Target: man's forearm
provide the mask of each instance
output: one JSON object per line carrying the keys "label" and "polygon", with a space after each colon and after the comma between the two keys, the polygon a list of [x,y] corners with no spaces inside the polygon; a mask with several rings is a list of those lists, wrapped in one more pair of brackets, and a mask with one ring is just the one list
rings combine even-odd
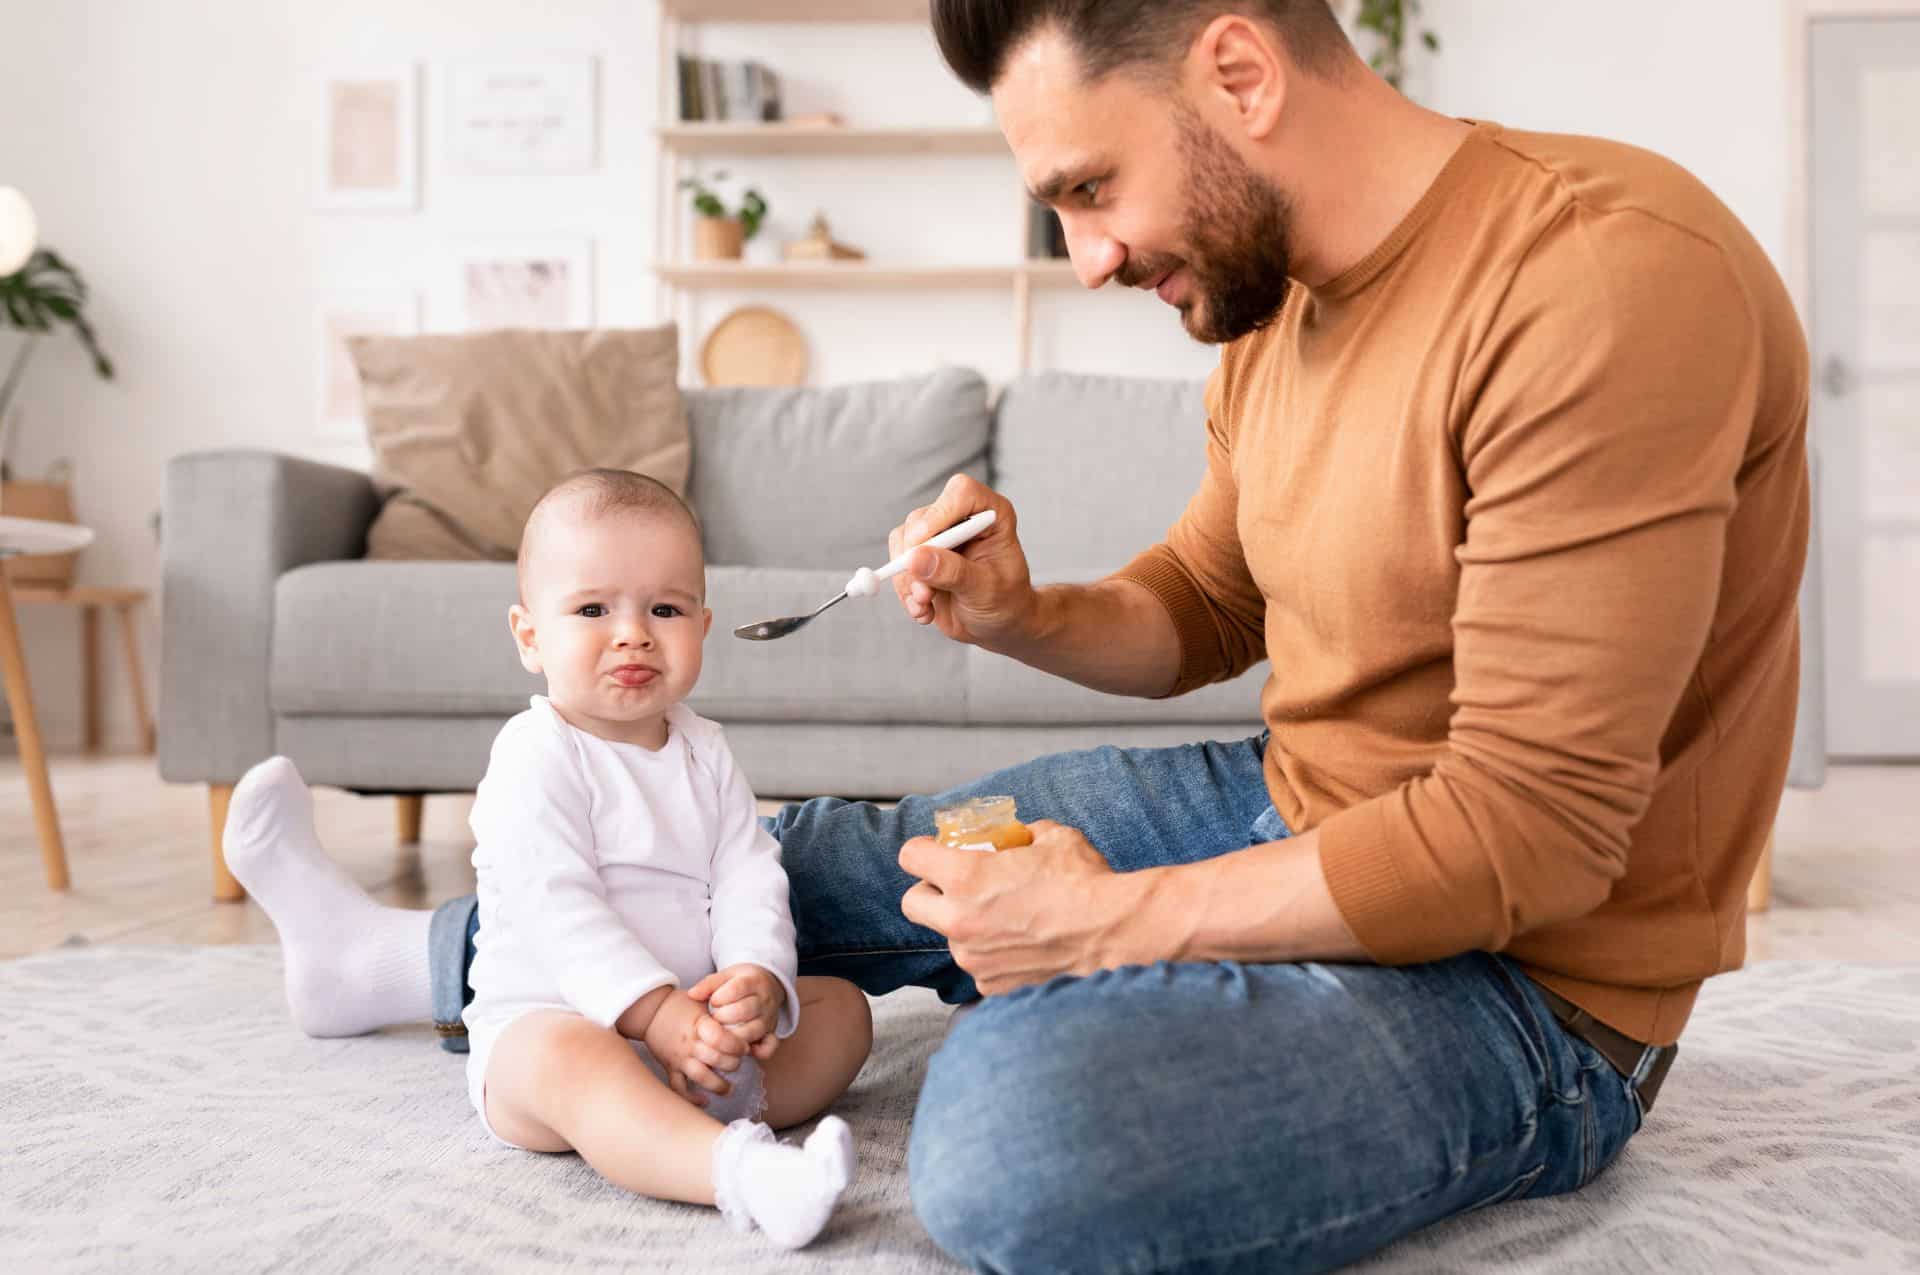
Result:
{"label": "man's forearm", "polygon": [[1174,686],[1180,671],[1181,643],[1170,615],[1150,590],[1132,580],[1111,578],[1088,585],[1054,585],[1037,590],[1034,620],[1022,637],[993,646],[996,651],[1048,673],[1106,693],[1144,697],[1162,696]]}
{"label": "man's forearm", "polygon": [[1128,914],[1119,934],[1118,964],[1150,963],[1157,960],[1271,963],[1301,961],[1366,961],[1370,959],[1347,926],[1327,886],[1320,866],[1317,832],[1309,833],[1192,864],[1127,873],[1117,878],[1129,892],[1123,904]]}

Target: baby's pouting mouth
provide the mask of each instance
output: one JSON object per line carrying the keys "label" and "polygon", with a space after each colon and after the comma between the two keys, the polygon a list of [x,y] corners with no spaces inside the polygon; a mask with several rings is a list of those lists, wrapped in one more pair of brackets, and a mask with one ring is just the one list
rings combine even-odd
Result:
{"label": "baby's pouting mouth", "polygon": [[658,670],[639,664],[620,665],[611,671],[610,676],[620,685],[626,687],[639,687],[647,685],[659,677]]}

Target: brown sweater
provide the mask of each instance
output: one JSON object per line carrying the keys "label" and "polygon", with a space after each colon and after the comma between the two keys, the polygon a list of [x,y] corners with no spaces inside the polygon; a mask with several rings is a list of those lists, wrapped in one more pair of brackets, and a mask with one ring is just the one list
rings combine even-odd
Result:
{"label": "brown sweater", "polygon": [[1227,347],[1208,389],[1208,474],[1169,537],[1123,571],[1162,599],[1182,636],[1180,694],[1268,659],[1266,783],[1292,830],[1320,829],[1322,870],[1345,921],[1377,962],[1406,963],[1498,950],[1605,1022],[1646,1043],[1677,1040],[1703,979],[1743,961],[1745,888],[1774,818],[1789,757],[1798,674],[1796,597],[1808,538],[1808,352],[1790,299],[1761,249],[1724,205],[1676,164],[1619,143],[1477,127],[1405,221],[1367,258],[1322,288],[1296,286],[1273,326]]}

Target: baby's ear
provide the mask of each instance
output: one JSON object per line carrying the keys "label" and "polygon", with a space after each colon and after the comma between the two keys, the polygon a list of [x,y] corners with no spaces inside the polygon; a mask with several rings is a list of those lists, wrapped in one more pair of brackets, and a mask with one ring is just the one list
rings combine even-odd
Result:
{"label": "baby's ear", "polygon": [[529,673],[541,674],[543,669],[538,650],[536,636],[531,614],[523,605],[515,604],[509,608],[508,618],[510,629],[515,641],[521,663]]}
{"label": "baby's ear", "polygon": [[710,608],[703,608],[704,620],[703,639],[710,635],[713,619],[713,614]]}

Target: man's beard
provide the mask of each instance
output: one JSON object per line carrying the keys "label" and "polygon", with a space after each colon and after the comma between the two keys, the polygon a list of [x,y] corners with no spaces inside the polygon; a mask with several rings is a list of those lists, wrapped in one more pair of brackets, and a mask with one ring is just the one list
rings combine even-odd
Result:
{"label": "man's beard", "polygon": [[1191,111],[1179,107],[1178,124],[1182,140],[1190,204],[1182,228],[1189,252],[1184,260],[1169,255],[1129,262],[1119,275],[1121,283],[1137,287],[1182,264],[1190,274],[1190,296],[1181,309],[1183,325],[1195,340],[1211,344],[1225,344],[1263,328],[1276,319],[1288,294],[1290,269],[1289,232],[1291,208],[1284,194],[1255,172]]}

